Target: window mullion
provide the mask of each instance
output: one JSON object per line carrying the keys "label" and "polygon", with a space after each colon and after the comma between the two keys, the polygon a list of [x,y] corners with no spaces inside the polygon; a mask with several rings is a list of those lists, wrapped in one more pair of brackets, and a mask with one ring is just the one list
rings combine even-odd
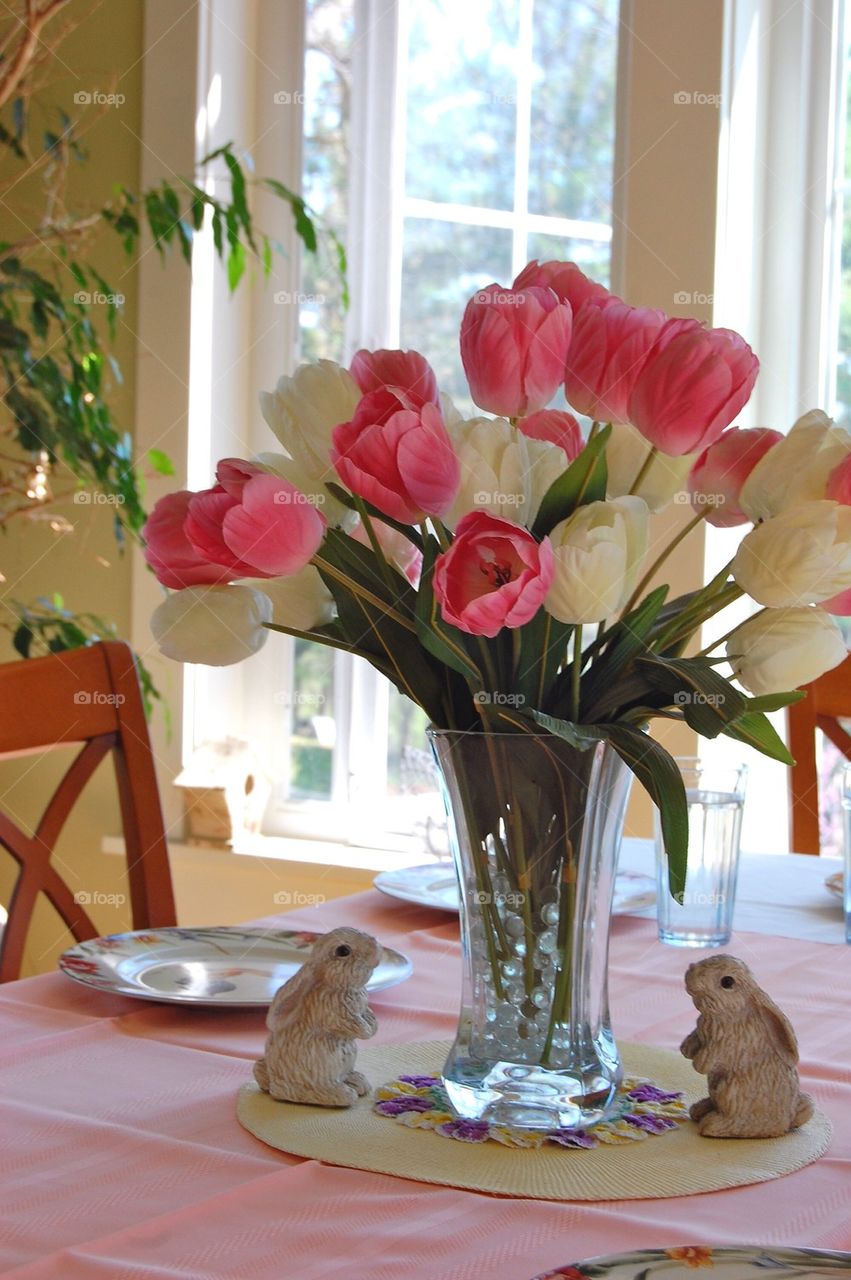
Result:
{"label": "window mullion", "polygon": [[532,71],[534,50],[533,45],[533,0],[521,0],[518,16],[518,44],[516,74],[514,209],[512,245],[512,268],[515,276],[527,262],[529,169],[531,142]]}

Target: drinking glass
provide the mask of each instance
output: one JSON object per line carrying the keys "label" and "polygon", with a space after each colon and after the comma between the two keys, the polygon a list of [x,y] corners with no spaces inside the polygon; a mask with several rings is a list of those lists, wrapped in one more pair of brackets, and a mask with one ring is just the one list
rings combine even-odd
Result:
{"label": "drinking glass", "polygon": [[714,947],[726,944],[731,934],[738,867],[740,837],[746,778],[746,765],[718,766],[692,758],[677,759],[684,782],[688,804],[689,831],[686,884],[681,905],[671,896],[668,879],[668,861],[664,850],[658,812],[655,818],[658,935],[661,942],[683,947]]}

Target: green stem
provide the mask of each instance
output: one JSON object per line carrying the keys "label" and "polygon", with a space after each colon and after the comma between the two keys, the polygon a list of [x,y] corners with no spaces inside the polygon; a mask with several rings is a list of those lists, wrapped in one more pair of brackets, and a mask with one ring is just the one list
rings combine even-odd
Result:
{"label": "green stem", "polygon": [[362,499],[354,494],[354,500],[364,528],[368,536],[373,552],[377,559],[382,576],[389,589],[395,594],[398,590],[398,584],[393,578],[397,576],[388,562],[376,533],[370,516]]}
{"label": "green stem", "polygon": [[[743,621],[740,621],[718,639],[714,641],[699,652],[698,657],[704,657],[711,653],[712,650],[717,648],[731,638],[743,625]],[[763,613],[767,612],[767,608],[762,608],[746,620],[749,621]]]}
{"label": "green stem", "polygon": [[657,446],[651,446],[629,490],[629,495],[634,495],[649,471],[658,452]]}
{"label": "green stem", "polygon": [[[497,905],[494,901],[493,887],[484,862],[480,860],[482,845],[475,820],[475,812],[462,766],[455,771],[461,798],[462,807],[470,841],[471,857],[485,925],[485,940],[497,999],[504,1000],[505,993],[495,941],[495,935],[499,937],[504,954],[510,954],[499,919]],[[492,919],[495,927],[488,927]]]}
{"label": "green stem", "polygon": [[574,723],[578,723],[580,706],[580,686],[582,662],[582,637],[583,627],[580,623],[576,628],[574,634],[574,656],[571,671],[571,718]]}
{"label": "green stem", "polygon": [[663,550],[640,580],[624,607],[620,615],[621,620],[632,610],[657,572],[676,548],[705,517],[707,511],[702,511],[697,514],[682,527]]}
{"label": "green stem", "polygon": [[368,602],[406,629],[416,634],[416,628],[413,622],[403,616],[367,589],[354,582],[350,577],[316,554],[310,562],[319,570],[345,586],[355,597],[359,597]]}

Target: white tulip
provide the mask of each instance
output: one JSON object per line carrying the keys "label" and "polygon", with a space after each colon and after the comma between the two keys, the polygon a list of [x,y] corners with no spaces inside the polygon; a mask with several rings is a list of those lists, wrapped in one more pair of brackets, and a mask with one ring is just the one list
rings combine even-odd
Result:
{"label": "white tulip", "polygon": [[[361,398],[360,389],[347,370],[329,359],[299,366],[294,375],[280,377],[274,392],[260,392],[260,405],[263,416],[292,461],[282,473],[303,492],[324,491],[325,482],[341,483],[330,458],[333,430],[338,425],[350,421]],[[328,494],[322,510],[330,524],[350,523],[347,509]]]}
{"label": "white tulip", "polygon": [[309,565],[291,576],[272,579],[243,579],[242,584],[253,588],[268,597],[272,606],[271,622],[301,631],[307,631],[332,621],[336,614],[336,607],[331,593],[325,585],[317,569],[313,565]]}
{"label": "white tulip", "polygon": [[568,467],[566,452],[554,444],[529,438],[503,418],[478,417],[448,423],[448,430],[459,461],[461,482],[457,497],[443,521],[453,531],[461,517],[472,511],[477,510],[529,527],[534,521],[543,498],[550,486]]}
{"label": "white tulip", "polygon": [[740,509],[753,521],[767,520],[801,503],[824,499],[829,474],[851,450],[851,433],[836,425],[820,410],[813,410],[801,417],[783,439],[775,444],[756,464],[742,487],[739,499]]}
{"label": "white tulip", "polygon": [[649,511],[643,499],[632,495],[609,500],[593,502],[580,507],[573,515],[556,526],[550,534],[555,560],[555,575],[545,603],[546,610],[561,622],[578,624],[601,621],[620,610],[633,590],[641,561],[647,549]]}
{"label": "white tulip", "polygon": [[151,629],[162,653],[175,661],[212,666],[232,665],[256,653],[264,645],[269,631],[262,625],[272,620],[272,604],[267,595],[249,587],[236,585],[195,587],[173,592],[160,604],[151,617]]}
{"label": "white tulip", "polygon": [[734,579],[752,598],[762,605],[778,608],[820,603],[851,587],[851,507],[827,500],[804,502],[755,526],[741,543],[731,568]]}
{"label": "white tulip", "polygon": [[762,695],[793,690],[815,679],[844,660],[847,650],[840,628],[829,614],[817,607],[770,609],[759,613],[736,630],[727,641],[726,650],[735,677],[751,694]]}
{"label": "white tulip", "polygon": [[[607,496],[613,498],[629,494],[651,448],[647,440],[632,425],[614,423],[606,450],[606,457],[608,473]],[[681,494],[683,504],[688,504],[687,477],[698,454],[673,457],[657,451],[634,494],[644,499],[650,511],[655,513],[663,509],[677,495]]]}

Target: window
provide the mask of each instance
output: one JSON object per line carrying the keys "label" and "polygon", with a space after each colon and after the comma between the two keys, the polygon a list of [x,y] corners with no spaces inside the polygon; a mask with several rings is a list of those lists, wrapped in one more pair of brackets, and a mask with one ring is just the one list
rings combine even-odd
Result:
{"label": "window", "polygon": [[[416,0],[381,18],[375,55],[395,60],[395,111],[391,136],[371,138],[369,148],[354,132],[375,127],[375,109],[386,112],[386,103],[356,101],[363,82],[381,88],[358,60],[367,8],[350,0],[307,0],[304,79],[303,191],[341,236],[359,221],[354,199],[381,210],[382,225],[365,228],[374,247],[353,246],[353,286],[386,299],[383,308],[370,299],[368,321],[358,311],[345,322],[332,262],[305,257],[299,295],[299,353],[302,360],[326,357],[345,362],[359,345],[416,347],[431,360],[440,383],[462,412],[472,413],[458,354],[458,324],[468,296],[493,280],[509,281],[530,258],[572,257],[603,282],[609,275],[618,6],[615,0],[475,0],[460,7],[452,0]],[[320,830],[373,844],[382,838],[377,829],[426,831],[440,812],[425,734],[426,716],[361,661],[297,640],[292,647],[292,688],[285,707],[288,765],[270,828],[276,832]],[[381,257],[383,247],[385,278],[368,279],[363,264]],[[370,150],[370,172],[355,174],[351,158]],[[329,827],[328,800],[335,816]]]}

